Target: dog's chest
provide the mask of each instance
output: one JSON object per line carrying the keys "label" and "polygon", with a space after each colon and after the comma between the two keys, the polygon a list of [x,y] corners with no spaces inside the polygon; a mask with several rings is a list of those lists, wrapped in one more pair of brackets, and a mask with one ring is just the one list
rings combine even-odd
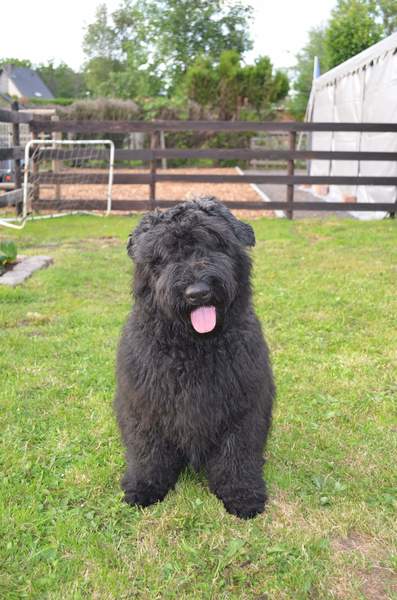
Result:
{"label": "dog's chest", "polygon": [[244,378],[240,368],[239,353],[226,344],[202,346],[188,349],[176,346],[164,348],[157,356],[159,362],[153,366],[156,370],[157,400],[161,407],[161,420],[165,431],[171,432],[175,440],[190,454],[216,443],[224,430],[225,424],[236,418],[244,409]]}

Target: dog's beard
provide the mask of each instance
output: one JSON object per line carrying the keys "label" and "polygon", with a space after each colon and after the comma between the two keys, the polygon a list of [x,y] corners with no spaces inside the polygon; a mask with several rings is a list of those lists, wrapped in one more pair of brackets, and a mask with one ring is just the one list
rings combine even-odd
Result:
{"label": "dog's beard", "polygon": [[225,315],[232,299],[225,296],[223,289],[212,290],[211,298],[204,305],[193,305],[186,300],[182,291],[178,294],[178,290],[168,288],[167,291],[163,289],[161,295],[157,289],[156,300],[156,308],[166,316],[168,320],[181,323],[192,333],[202,335],[209,334],[222,327]]}
{"label": "dog's beard", "polygon": [[[233,265],[222,255],[222,262],[219,269],[219,257],[217,266],[208,262],[205,266],[205,271],[193,273],[191,268],[186,268],[186,263],[176,263],[166,266],[159,274],[152,273],[151,286],[154,292],[154,299],[156,307],[171,320],[181,321],[188,326],[190,331],[201,335],[210,333],[222,326],[225,314],[235,298],[238,288],[237,280],[230,276],[233,271]],[[185,295],[186,288],[198,281],[204,281],[210,289],[209,298],[203,303],[189,301]]]}

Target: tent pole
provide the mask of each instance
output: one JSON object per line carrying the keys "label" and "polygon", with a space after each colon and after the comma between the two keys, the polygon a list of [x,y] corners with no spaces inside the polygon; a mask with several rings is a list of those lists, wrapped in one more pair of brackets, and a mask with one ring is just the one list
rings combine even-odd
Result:
{"label": "tent pole", "polygon": [[[336,90],[337,82],[336,78],[334,83],[333,90],[333,121],[335,124],[336,120]],[[331,151],[335,151],[335,133],[333,130],[331,133]],[[331,176],[332,174],[332,158],[329,162],[328,175]]]}
{"label": "tent pole", "polygon": [[[366,94],[366,67],[364,64],[363,69],[363,84],[361,102],[361,122],[364,123],[364,106]],[[358,151],[361,152],[362,148],[362,138],[363,132],[360,130],[359,135]],[[360,159],[357,163],[357,177],[359,177],[361,173],[361,163]],[[358,201],[358,185],[356,185],[355,195]]]}
{"label": "tent pole", "polygon": [[[315,97],[314,88],[315,80],[320,76],[321,72],[320,61],[318,56],[314,57],[313,65],[312,86],[306,111],[304,119],[306,121],[311,122],[313,121],[315,102]],[[308,149],[312,151],[313,132],[310,131],[308,134]],[[311,171],[311,159],[307,163],[307,174],[310,175]],[[299,136],[298,149],[301,149],[302,131]]]}

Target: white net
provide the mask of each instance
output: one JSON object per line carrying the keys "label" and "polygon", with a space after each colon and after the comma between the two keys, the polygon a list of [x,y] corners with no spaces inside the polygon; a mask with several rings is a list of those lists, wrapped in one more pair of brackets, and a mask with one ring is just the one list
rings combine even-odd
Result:
{"label": "white net", "polygon": [[44,218],[79,213],[88,213],[106,215],[110,213],[113,176],[114,154],[114,143],[110,140],[32,140],[25,146],[24,174],[23,191],[19,200],[18,217],[11,219],[0,219],[0,224],[22,227],[28,218]]}
{"label": "white net", "polygon": [[99,211],[109,213],[111,209],[111,193],[113,172],[114,152],[113,142],[109,140],[90,140],[46,141],[34,140],[29,143],[29,153],[30,157],[28,167],[25,171],[24,191],[26,199],[27,212],[34,214],[56,214],[61,213]]}

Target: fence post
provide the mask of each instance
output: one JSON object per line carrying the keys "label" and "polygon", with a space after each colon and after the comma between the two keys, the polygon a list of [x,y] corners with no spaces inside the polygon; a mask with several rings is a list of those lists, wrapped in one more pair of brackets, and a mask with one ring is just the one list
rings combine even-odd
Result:
{"label": "fence post", "polygon": [[[55,159],[56,160],[52,160],[52,170],[55,174],[61,171],[62,169],[63,162]],[[58,203],[61,199],[61,184],[56,182],[55,187],[55,199]],[[52,132],[52,139],[55,141],[62,140],[62,132]],[[55,115],[51,115],[51,121],[56,122],[60,120],[59,116]]]}
{"label": "fence post", "polygon": [[[160,146],[161,150],[165,150],[166,148],[165,139],[165,135],[164,130],[161,130],[160,133]],[[167,168],[167,158],[163,157],[161,160],[162,169],[166,170]]]}
{"label": "fence post", "polygon": [[[32,192],[30,206],[26,207],[29,213],[33,208],[34,203],[39,201],[40,196],[39,173],[39,166],[38,159],[36,155],[36,151],[37,150],[33,149],[32,160]],[[31,133],[31,139],[38,139],[38,130],[31,125],[30,127]]]}
{"label": "fence post", "polygon": [[[22,184],[21,169],[21,163],[20,159],[14,159],[14,181],[15,189],[21,189]],[[16,147],[20,146],[20,126],[18,122],[12,124],[12,134],[13,146]],[[19,216],[22,214],[22,203],[19,199],[16,202],[16,215]],[[20,111],[19,110],[19,105],[17,101],[14,101],[11,106],[11,109],[16,112]]]}
{"label": "fence post", "polygon": [[[289,151],[295,151],[296,147],[296,131],[289,131],[288,137],[289,143]],[[294,200],[294,184],[287,184],[287,202],[291,204]],[[287,172],[288,176],[294,176],[294,158],[289,158],[288,163]],[[287,209],[286,213],[288,219],[293,220],[293,209]]]}
{"label": "fence post", "polygon": [[157,136],[157,132],[152,130],[150,137],[150,147],[152,151],[152,156],[150,162],[150,173],[151,177],[150,184],[150,209],[154,210],[156,206],[156,179],[157,161],[155,157],[155,153],[154,152],[156,148]]}

